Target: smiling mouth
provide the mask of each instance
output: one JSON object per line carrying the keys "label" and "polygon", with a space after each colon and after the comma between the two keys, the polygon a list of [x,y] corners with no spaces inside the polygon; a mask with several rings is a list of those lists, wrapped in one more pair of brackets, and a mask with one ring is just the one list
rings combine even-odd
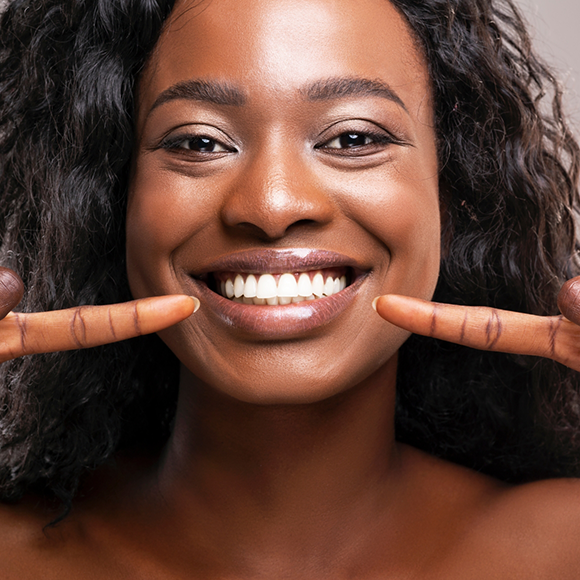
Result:
{"label": "smiling mouth", "polygon": [[268,305],[272,306],[293,304],[308,301],[313,301],[334,295],[345,289],[353,278],[350,268],[337,267],[303,272],[264,273],[224,272],[215,272],[208,276],[207,283],[209,288],[223,297],[235,302],[250,305]]}
{"label": "smiling mouth", "polygon": [[201,271],[188,273],[188,277],[198,284],[191,291],[198,295],[207,308],[205,312],[211,317],[215,316],[231,331],[235,329],[251,339],[268,340],[284,340],[298,337],[325,325],[340,316],[353,304],[370,274],[371,270],[353,259],[337,252],[304,248],[279,250],[267,249],[252,250],[224,255],[203,266]]}

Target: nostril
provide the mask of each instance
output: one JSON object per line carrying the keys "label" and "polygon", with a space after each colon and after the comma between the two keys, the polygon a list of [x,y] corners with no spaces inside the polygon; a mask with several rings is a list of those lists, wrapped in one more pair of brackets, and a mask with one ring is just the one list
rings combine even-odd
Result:
{"label": "nostril", "polygon": [[247,234],[262,240],[272,240],[281,238],[286,235],[291,230],[298,228],[315,226],[318,222],[316,220],[308,219],[301,219],[292,223],[283,229],[276,230],[272,228],[267,231],[255,224],[250,222],[242,222],[236,225],[237,229],[242,231]]}
{"label": "nostril", "polygon": [[315,220],[309,219],[302,219],[297,221],[290,225],[288,229],[298,226],[306,226],[315,225],[317,222]]}
{"label": "nostril", "polygon": [[246,234],[259,239],[270,239],[276,237],[271,235],[255,224],[248,222],[241,222],[235,226],[238,231],[241,231]]}

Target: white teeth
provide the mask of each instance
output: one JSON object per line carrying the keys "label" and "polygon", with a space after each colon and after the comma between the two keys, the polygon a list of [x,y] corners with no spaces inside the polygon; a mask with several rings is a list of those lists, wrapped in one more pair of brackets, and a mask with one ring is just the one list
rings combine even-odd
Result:
{"label": "white teeth", "polygon": [[257,287],[257,297],[259,298],[268,299],[272,298],[277,297],[277,287],[275,278],[270,274],[264,274],[259,277]]}
{"label": "white teeth", "polygon": [[245,278],[240,274],[235,275],[234,279],[229,278],[224,281],[220,281],[218,286],[222,295],[239,303],[258,305],[284,305],[313,300],[325,296],[331,296],[343,290],[347,286],[346,276],[334,278],[328,276],[325,281],[322,272],[317,272],[311,279],[308,273],[302,272],[296,281],[296,275],[291,273],[285,273],[279,276],[278,283],[273,275],[269,274],[258,275],[250,274]]}
{"label": "white teeth", "polygon": [[257,296],[257,281],[254,275],[250,274],[247,278],[245,284],[243,295],[247,298],[253,298]]}
{"label": "white teeth", "polygon": [[331,296],[333,294],[334,286],[334,282],[333,278],[329,277],[326,281],[324,285],[323,294],[327,296]]}
{"label": "white teeth", "polygon": [[302,273],[299,277],[297,288],[297,293],[299,297],[303,297],[305,298],[313,294],[312,287],[312,283],[308,274]]}
{"label": "white teeth", "polygon": [[237,298],[243,296],[244,292],[244,281],[241,275],[238,274],[235,278],[234,283],[234,296]]}
{"label": "white teeth", "polygon": [[324,293],[324,281],[323,277],[321,273],[317,273],[314,277],[312,281],[312,294],[317,297],[322,297]]}
{"label": "white teeth", "polygon": [[279,278],[277,292],[278,297],[294,297],[298,295],[299,291],[295,276],[289,273],[285,273]]}
{"label": "white teeth", "polygon": [[225,289],[225,296],[230,299],[234,297],[235,293],[234,289],[234,285],[231,279],[226,280]]}

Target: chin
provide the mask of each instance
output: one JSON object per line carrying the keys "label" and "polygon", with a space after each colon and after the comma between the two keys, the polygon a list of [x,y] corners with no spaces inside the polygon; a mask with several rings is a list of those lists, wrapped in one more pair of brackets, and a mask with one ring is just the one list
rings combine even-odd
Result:
{"label": "chin", "polygon": [[[384,368],[396,369],[397,351],[403,340],[384,341],[379,349],[375,346],[380,342],[375,341],[361,353],[356,349],[352,349],[357,353],[355,357],[335,356],[323,356],[309,349],[308,345],[297,342],[275,347],[268,345],[261,349],[254,345],[253,352],[239,358],[225,357],[218,363],[211,365],[200,364],[199,360],[184,361],[185,374],[191,381],[182,381],[182,387],[188,388],[188,382],[194,389],[202,386],[230,398],[246,403],[260,405],[301,405],[317,403],[330,399],[355,387]],[[409,336],[402,331],[395,334]]]}

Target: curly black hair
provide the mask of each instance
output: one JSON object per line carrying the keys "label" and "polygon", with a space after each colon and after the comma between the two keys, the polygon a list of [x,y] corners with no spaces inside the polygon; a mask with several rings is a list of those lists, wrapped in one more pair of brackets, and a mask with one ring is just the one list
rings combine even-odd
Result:
{"label": "curly black hair", "polygon": [[[561,88],[548,67],[534,54],[526,25],[513,3],[487,0],[431,0],[423,2],[392,0],[409,22],[428,63],[433,88],[440,171],[440,192],[447,219],[443,236],[446,247],[434,300],[469,305],[482,305],[542,315],[558,314],[557,295],[563,281],[580,274],[575,226],[579,197],[580,152],[562,113]],[[399,439],[451,460],[513,482],[556,476],[580,475],[580,376],[550,360],[478,351],[414,335],[402,348],[399,368],[397,429]]]}
{"label": "curly black hair", "polygon": [[[19,310],[36,311],[121,301],[130,298],[124,264],[124,220],[133,136],[133,104],[136,84],[175,0],[11,0],[0,23],[0,262],[20,273],[28,289]],[[436,113],[442,206],[445,210],[444,255],[436,299],[452,303],[486,305],[538,314],[556,314],[556,295],[563,281],[579,273],[573,216],[578,206],[579,150],[565,123],[561,108],[561,90],[548,68],[533,54],[526,28],[511,0],[391,0],[408,22],[430,68]],[[155,335],[89,350],[30,356],[3,364],[0,371],[0,498],[15,501],[29,490],[58,497],[68,509],[84,473],[106,462],[119,448],[161,446],[168,436],[175,407],[179,362]],[[495,353],[480,352],[426,338],[412,337],[400,351],[397,438],[440,456],[515,482],[549,475],[580,475],[580,402],[578,374],[551,362]]]}

